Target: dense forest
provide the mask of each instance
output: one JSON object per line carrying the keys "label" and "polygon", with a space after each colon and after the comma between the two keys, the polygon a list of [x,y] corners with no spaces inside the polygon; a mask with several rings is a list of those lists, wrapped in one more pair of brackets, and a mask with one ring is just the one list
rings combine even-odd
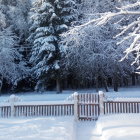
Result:
{"label": "dense forest", "polygon": [[109,87],[113,87],[116,92],[119,87],[139,84],[139,78],[140,42],[140,0],[57,0],[0,0],[0,91],[4,93],[10,92],[33,91],[38,91],[55,90],[60,94],[62,90],[67,89],[96,88],[97,92],[103,86],[107,92]]}

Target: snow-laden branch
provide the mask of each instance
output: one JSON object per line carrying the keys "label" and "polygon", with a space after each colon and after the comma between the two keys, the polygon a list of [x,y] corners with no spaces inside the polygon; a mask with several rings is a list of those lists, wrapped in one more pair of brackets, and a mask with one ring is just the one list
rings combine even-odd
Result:
{"label": "snow-laden branch", "polygon": [[95,19],[91,19],[91,20],[81,25],[77,26],[76,26],[68,32],[70,33],[68,34],[72,34],[76,32],[74,31],[77,31],[91,24],[94,24],[98,26],[101,25],[105,24],[110,21],[113,17],[124,15],[140,15],[140,11],[136,12],[138,11],[134,12],[136,11],[121,11],[117,13],[113,13],[109,12],[104,14],[99,18]]}
{"label": "snow-laden branch", "polygon": [[140,2],[136,2],[136,3],[123,6],[120,7],[122,8],[118,8],[116,9],[123,10],[121,9],[125,10],[139,6],[140,6]]}
{"label": "snow-laden branch", "polygon": [[140,23],[140,21],[137,21],[133,22],[127,26],[127,27],[114,37],[115,38],[116,38],[122,35],[130,29],[136,25]]}
{"label": "snow-laden branch", "polygon": [[[66,46],[70,46],[66,49],[68,49],[68,54],[66,54],[70,65],[69,67],[78,72],[80,71],[80,74],[84,77],[88,77],[88,73],[91,73],[91,77],[96,76],[93,74],[99,74],[99,72],[102,76],[101,70],[105,75],[109,75],[111,76],[117,71],[123,75],[126,75],[127,71],[130,74],[134,69],[134,64],[133,66],[129,65],[131,64],[133,59],[134,59],[134,55],[132,53],[129,55],[133,48],[133,52],[135,47],[136,46],[139,39],[138,37],[136,43],[132,43],[133,39],[136,38],[140,28],[139,23],[140,11],[139,11],[135,9],[130,9],[134,11],[127,10],[128,7],[123,7],[120,11],[114,10],[108,10],[108,11],[104,13],[99,11],[97,14],[90,14],[90,12],[85,20],[84,18],[85,23],[81,22],[82,24],[71,29],[66,33],[62,35],[65,37],[64,43],[65,42],[66,42]],[[132,44],[130,50],[126,48],[128,48],[130,44]],[[118,60],[124,57],[123,62]],[[118,41],[121,44],[117,44]],[[128,57],[127,59],[124,58]],[[114,11],[112,12],[109,11]],[[117,46],[120,45],[119,47]],[[101,71],[98,70],[100,69]]]}
{"label": "snow-laden branch", "polygon": [[129,52],[133,49],[137,42],[140,38],[140,35],[139,35],[135,37],[133,42],[128,49],[126,49],[125,53],[129,54]]}

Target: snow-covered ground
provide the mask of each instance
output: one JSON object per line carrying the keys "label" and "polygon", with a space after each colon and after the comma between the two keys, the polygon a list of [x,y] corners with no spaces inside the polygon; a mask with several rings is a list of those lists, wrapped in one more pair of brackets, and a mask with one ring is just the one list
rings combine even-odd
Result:
{"label": "snow-covered ground", "polygon": [[113,115],[100,117],[98,121],[97,121],[95,125],[95,122],[82,122],[78,123],[77,127],[78,133],[77,140],[140,140],[140,114],[119,114],[117,115]]}
{"label": "snow-covered ground", "polygon": [[114,115],[101,117],[97,123],[97,130],[101,136],[101,139],[99,140],[140,140],[140,114],[117,114],[119,115]]}
{"label": "snow-covered ground", "polygon": [[56,94],[56,92],[49,92],[39,93],[33,92],[30,92],[26,93],[17,93],[19,94],[11,93],[10,95],[10,93],[6,95],[1,95],[0,98],[0,102],[2,102],[8,100],[8,98],[9,98],[11,94],[15,94],[17,96],[23,101],[62,101],[66,99],[66,98],[70,96],[70,94],[74,93],[72,92],[65,92],[62,94]]}
{"label": "snow-covered ground", "polygon": [[[22,100],[23,101],[61,101],[65,100],[75,92],[82,93],[91,93],[95,94],[96,93],[95,89],[85,89],[83,90],[66,90],[61,93],[63,94],[56,94],[56,92],[55,91],[51,91],[40,93],[35,92],[19,93],[15,95],[19,96]],[[140,97],[140,87],[135,87],[135,86],[133,87],[121,88],[120,87],[119,92],[114,92],[111,88],[110,91],[111,92],[105,93],[108,97],[114,98],[119,97],[127,97],[136,98]],[[0,98],[0,102],[2,102],[8,100],[9,96],[14,93],[9,94],[5,95],[1,95]],[[105,92],[104,89],[99,89],[101,90]]]}
{"label": "snow-covered ground", "polygon": [[119,115],[114,115],[104,116],[100,117],[98,121],[96,122],[92,121],[84,122],[78,122],[75,126],[74,119],[71,117],[64,117],[41,118],[18,118],[4,119],[0,119],[0,140],[140,140],[140,114],[117,114]]}
{"label": "snow-covered ground", "polygon": [[29,118],[27,119],[23,118],[17,119],[19,118],[11,119],[0,119],[0,140],[73,140],[73,118],[67,117],[61,118],[57,117],[59,118]]}
{"label": "snow-covered ground", "polygon": [[[98,121],[96,122],[92,121],[86,122],[78,122],[76,125],[74,122],[73,117],[56,117],[49,118],[51,117],[33,118],[20,118],[0,119],[0,140],[140,140],[140,114],[115,114],[117,115],[112,115],[104,116],[100,117]],[[96,93],[94,90],[90,89],[88,90],[77,90],[65,91],[61,94],[56,94],[55,92],[33,93],[25,93],[15,94],[24,101],[63,101],[65,100],[75,92],[82,93]],[[111,89],[109,93],[105,93],[108,97],[112,98],[133,97],[133,99],[140,98],[140,87],[133,87],[129,88],[121,88],[118,93],[114,93]],[[10,94],[4,96],[0,96],[0,102],[2,102],[9,99]]]}
{"label": "snow-covered ground", "polygon": [[120,87],[119,92],[115,92],[111,90],[109,90],[111,91],[105,94],[109,96],[112,97],[122,97],[127,98],[125,97],[130,98],[128,97],[133,98],[139,98],[140,96],[140,87],[134,86],[131,87],[121,88]]}

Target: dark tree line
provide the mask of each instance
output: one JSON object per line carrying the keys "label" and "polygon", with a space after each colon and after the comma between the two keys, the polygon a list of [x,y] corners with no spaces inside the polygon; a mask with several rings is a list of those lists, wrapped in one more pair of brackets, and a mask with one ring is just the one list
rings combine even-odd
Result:
{"label": "dark tree line", "polygon": [[[116,45],[117,41],[113,37],[121,31],[115,27],[122,25],[127,25],[130,21],[126,21],[117,26],[111,23],[112,22],[97,27],[90,25],[84,27],[83,25],[92,19],[96,19],[100,17],[100,13],[111,12],[113,11],[118,12],[117,6],[121,6],[121,3],[110,0],[101,1],[83,0],[37,0],[33,2],[29,0],[0,0],[0,89],[4,92],[11,91],[15,92],[35,90],[37,91],[56,90],[59,94],[63,89],[92,88],[96,88],[97,92],[100,88],[104,87],[106,91],[110,91],[108,87],[113,87],[115,92],[120,87],[139,84],[139,75],[135,73],[137,65],[131,65],[132,61],[135,57],[135,53],[132,53],[127,60],[120,61],[124,54],[123,53],[129,44],[125,44],[121,46]],[[78,28],[75,32],[75,27]]]}

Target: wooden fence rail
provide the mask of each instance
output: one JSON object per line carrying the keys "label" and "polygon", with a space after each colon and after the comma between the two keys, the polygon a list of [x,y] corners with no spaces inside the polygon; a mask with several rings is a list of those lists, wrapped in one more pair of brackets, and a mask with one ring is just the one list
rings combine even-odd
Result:
{"label": "wooden fence rail", "polygon": [[11,107],[9,106],[1,106],[0,109],[0,117],[5,118],[11,117]]}
{"label": "wooden fence rail", "polygon": [[77,117],[79,117],[76,119],[81,120],[97,120],[100,113],[99,104],[99,94],[78,94],[77,97],[77,104],[78,108],[77,106],[78,113]]}
{"label": "wooden fence rail", "polygon": [[79,112],[78,113],[79,120],[97,120],[100,112],[99,111],[99,104],[95,104],[91,103],[89,104],[79,104],[78,107]]}
{"label": "wooden fence rail", "polygon": [[99,92],[99,94],[81,94],[75,93],[74,96],[73,101],[57,101],[55,102],[51,101],[31,102],[23,102],[15,101],[14,96],[6,103],[0,103],[0,117],[6,118],[11,117],[18,117],[23,116],[27,117],[40,116],[74,116],[76,121],[79,120],[97,120],[100,114],[101,115],[111,114],[124,113],[140,113],[140,99],[138,99],[138,101],[111,101],[106,100],[103,92]]}
{"label": "wooden fence rail", "polygon": [[84,103],[99,103],[99,95],[97,94],[78,94],[78,101]]}
{"label": "wooden fence rail", "polygon": [[[26,102],[22,103],[19,102],[12,105],[14,106],[12,107],[11,107],[10,103],[8,107],[8,105],[6,106],[1,106],[0,109],[0,117],[14,117],[27,116],[25,117],[34,116],[70,116],[74,115],[74,105],[73,103],[59,102],[53,103],[55,102],[49,102],[49,103],[47,102],[42,104],[40,103],[34,102],[30,103]],[[11,108],[14,108],[12,114]]]}
{"label": "wooden fence rail", "polygon": [[28,116],[26,117],[31,116],[70,116],[74,115],[73,109],[74,105],[72,104],[65,104],[59,105],[55,104],[53,105],[33,105],[27,106],[25,105],[15,106],[15,112],[14,116],[18,117],[21,116]]}
{"label": "wooden fence rail", "polygon": [[140,113],[140,102],[137,102],[133,101],[135,102],[129,101],[130,102],[126,101],[128,102],[124,101],[112,101],[110,102],[104,102],[104,114],[108,114],[121,113]]}

